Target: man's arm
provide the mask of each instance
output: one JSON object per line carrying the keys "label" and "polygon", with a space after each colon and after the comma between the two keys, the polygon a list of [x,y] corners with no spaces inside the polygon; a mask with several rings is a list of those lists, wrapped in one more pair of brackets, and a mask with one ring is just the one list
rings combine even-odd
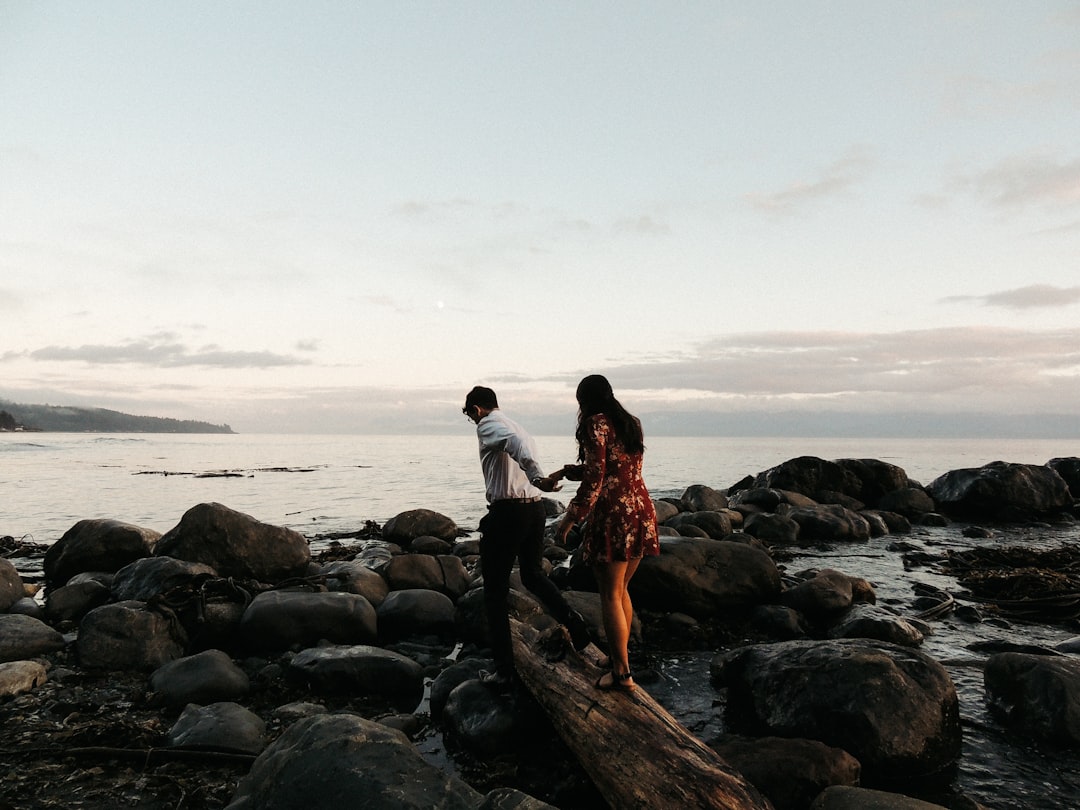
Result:
{"label": "man's arm", "polygon": [[542,468],[533,456],[528,442],[505,423],[497,419],[484,419],[476,428],[483,448],[505,452],[518,464],[532,483],[545,478]]}

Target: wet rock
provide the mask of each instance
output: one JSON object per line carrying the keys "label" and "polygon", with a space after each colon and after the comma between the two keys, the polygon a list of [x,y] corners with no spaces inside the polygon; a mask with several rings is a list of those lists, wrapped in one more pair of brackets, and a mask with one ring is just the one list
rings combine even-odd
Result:
{"label": "wet rock", "polygon": [[358,594],[367,599],[374,607],[378,607],[389,592],[389,586],[383,576],[368,566],[355,561],[339,561],[324,566],[321,571],[322,576],[326,577],[328,590]]}
{"label": "wet rock", "polygon": [[222,650],[207,650],[196,654],[180,658],[162,665],[151,674],[150,686],[166,704],[183,706],[189,703],[202,704],[235,700],[247,694],[250,688],[249,676]]}
{"label": "wet rock", "polygon": [[418,635],[451,636],[454,630],[456,613],[454,602],[446,595],[437,591],[422,589],[393,590],[379,607],[377,613],[380,638],[385,642]]}
{"label": "wet rock", "polygon": [[688,487],[682,494],[680,501],[683,510],[692,512],[703,511],[720,511],[728,508],[728,500],[724,494],[708,486],[701,484],[696,484]]}
{"label": "wet rock", "polygon": [[428,509],[416,509],[400,513],[386,522],[383,528],[383,539],[388,542],[395,543],[407,549],[415,537],[432,536],[452,543],[457,537],[458,529],[453,520],[446,516]]}
{"label": "wet rock", "polygon": [[799,537],[802,542],[818,540],[866,542],[870,537],[870,525],[864,517],[845,507],[833,504],[824,504],[816,506],[794,509],[786,515],[800,526]]}
{"label": "wet rock", "polygon": [[246,646],[252,650],[273,651],[312,646],[321,640],[342,644],[362,644],[375,642],[379,636],[375,608],[361,595],[337,592],[268,591],[257,595],[244,612],[240,625],[240,633]]}
{"label": "wet rock", "polygon": [[877,500],[875,505],[878,510],[894,512],[911,520],[917,520],[924,514],[936,511],[936,506],[932,497],[921,488],[905,487],[885,494]]}
{"label": "wet rock", "polygon": [[442,670],[432,683],[429,696],[429,709],[432,720],[440,723],[443,710],[451,692],[462,683],[468,680],[478,679],[482,670],[490,670],[493,665],[490,659],[470,658],[454,664]]}
{"label": "wet rock", "polygon": [[[732,523],[730,515],[725,512],[717,511],[698,511],[694,512],[681,512],[667,521],[666,525],[679,531],[680,535],[688,537],[693,536],[702,536],[717,540],[722,539],[732,532]],[[701,531],[693,533],[686,530],[692,526]]]}
{"label": "wet rock", "polygon": [[446,594],[452,599],[460,597],[471,588],[472,579],[460,558],[453,555],[432,556],[427,554],[414,553],[400,555],[391,560],[384,570],[383,574],[391,590],[416,589],[428,589]]}
{"label": "wet rock", "polygon": [[875,603],[876,599],[872,586],[867,580],[842,573],[833,569],[823,569],[801,583],[785,590],[780,596],[779,602],[794,609],[812,621],[830,621],[857,602]]}
{"label": "wet rock", "polygon": [[188,705],[168,733],[167,737],[169,746],[176,748],[200,749],[249,754],[259,754],[266,746],[265,723],[259,716],[236,703],[227,701],[210,704],[206,706]]}
{"label": "wet rock", "polygon": [[749,618],[753,628],[771,638],[782,640],[805,638],[808,634],[808,629],[800,613],[792,608],[780,605],[759,605],[751,611]]}
{"label": "wet rock", "polygon": [[884,642],[864,640],[792,641],[743,647],[715,657],[710,668],[715,681],[729,687],[726,718],[732,731],[755,736],[770,735],[814,739],[845,750],[861,762],[865,782],[871,783],[897,779],[912,779],[937,773],[954,763],[960,755],[961,734],[956,689],[944,668],[937,661],[918,651]]}
{"label": "wet rock", "polygon": [[470,680],[462,683],[451,692],[442,713],[443,722],[456,741],[471,751],[483,755],[494,755],[513,750],[520,744],[521,736],[515,720],[515,706],[512,698],[505,694],[501,694],[477,680]]}
{"label": "wet rock", "polygon": [[113,599],[117,601],[137,600],[146,602],[177,587],[193,586],[207,579],[217,576],[217,572],[206,564],[178,559],[167,556],[157,556],[138,560],[118,570],[113,579],[111,589]]}
{"label": "wet rock", "polygon": [[423,672],[421,666],[411,658],[393,651],[366,645],[317,647],[303,650],[294,656],[289,665],[290,676],[298,678],[320,693],[342,693],[374,697],[386,700],[400,710],[413,710],[423,696]]}
{"label": "wet rock", "polygon": [[681,508],[668,500],[658,499],[653,501],[655,511],[658,523],[662,524],[679,513]]}
{"label": "wet rock", "polygon": [[708,742],[709,746],[771,801],[776,810],[800,810],[807,807],[822,790],[832,785],[859,785],[860,763],[844,750],[826,745],[815,740],[771,737],[750,738],[733,735],[724,735]]}
{"label": "wet rock", "polygon": [[827,636],[835,639],[844,638],[853,639],[857,638],[881,640],[904,646],[918,646],[924,640],[924,634],[914,623],[879,606],[866,604],[856,604],[828,628]]}
{"label": "wet rock", "polygon": [[23,597],[12,604],[8,610],[9,613],[29,616],[41,620],[46,620],[46,616],[45,609],[32,597]]}
{"label": "wet rock", "polygon": [[116,520],[104,519],[80,520],[73,526],[55,543],[47,549],[44,559],[44,575],[48,585],[63,585],[74,575],[87,571],[103,571],[114,572],[138,559],[150,556],[156,543],[161,536],[158,532]]}
{"label": "wet rock", "polygon": [[20,574],[13,564],[5,558],[0,557],[0,613],[7,612],[15,602],[24,597],[24,587]]}
{"label": "wet rock", "polygon": [[1035,519],[1072,507],[1073,499],[1063,478],[1051,468],[1045,466],[995,461],[981,467],[953,470],[934,480],[927,488],[940,510],[954,519],[978,519],[1006,522],[1022,522]]}
{"label": "wet rock", "polygon": [[425,810],[436,806],[442,810],[474,810],[481,802],[481,795],[461,781],[426,763],[404,734],[377,723],[353,716],[324,714],[298,721],[260,755],[245,778],[241,780],[229,810],[291,810],[298,807],[362,807],[368,810]]}
{"label": "wet rock", "polygon": [[440,538],[429,536],[422,536],[412,540],[409,547],[410,552],[417,554],[423,554],[435,556],[452,553],[453,543]]}
{"label": "wet rock", "polygon": [[1080,457],[1059,457],[1048,461],[1046,466],[1055,471],[1066,483],[1074,500],[1080,500]]}
{"label": "wet rock", "polygon": [[733,607],[742,607],[775,602],[780,590],[780,575],[773,560],[763,551],[747,544],[709,539],[661,538],[661,555],[643,559],[630,586],[633,598],[642,607],[686,613],[699,619],[715,616]]}
{"label": "wet rock", "polygon": [[47,671],[44,665],[36,661],[20,660],[0,663],[0,697],[9,697],[31,691],[47,681]]}
{"label": "wet rock", "polygon": [[26,614],[0,614],[0,662],[7,662],[33,658],[37,656],[63,649],[66,642],[61,634],[40,620]]}
{"label": "wet rock", "polygon": [[821,793],[810,806],[810,810],[949,810],[943,806],[927,802],[900,794],[851,786],[830,786]]}
{"label": "wet rock", "polygon": [[136,601],[126,601],[98,607],[86,614],[80,623],[76,644],[79,660],[84,666],[112,670],[143,670],[154,669],[169,661],[179,658],[184,654],[187,638],[185,631],[173,617],[148,609],[144,603]]}
{"label": "wet rock", "polygon": [[79,581],[53,589],[49,589],[46,594],[45,613],[51,622],[77,621],[91,610],[112,601],[112,595],[109,588],[94,580]]}
{"label": "wet rock", "polygon": [[287,528],[269,525],[217,503],[203,503],[189,509],[183,516],[179,524],[162,536],[155,546],[153,554],[208,565],[221,576],[271,583],[306,573],[310,557],[308,543],[302,535]]}
{"label": "wet rock", "polygon": [[476,810],[558,810],[555,807],[515,789],[509,788],[499,788],[486,794],[483,802]]}
{"label": "wet rock", "polygon": [[1013,728],[1033,736],[1068,745],[1080,745],[1080,661],[1073,658],[1006,652],[990,656],[984,671],[984,681],[989,706],[992,712]]}
{"label": "wet rock", "polygon": [[799,524],[790,517],[767,513],[754,513],[745,518],[744,531],[764,542],[770,544],[793,545],[797,543],[799,532]]}

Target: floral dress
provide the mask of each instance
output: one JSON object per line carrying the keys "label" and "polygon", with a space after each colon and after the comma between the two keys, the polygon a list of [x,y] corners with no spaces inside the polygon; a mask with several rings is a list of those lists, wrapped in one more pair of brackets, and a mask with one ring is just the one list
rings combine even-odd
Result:
{"label": "floral dress", "polygon": [[567,511],[576,522],[588,517],[583,530],[583,560],[588,563],[624,561],[660,554],[655,510],[642,477],[642,453],[628,453],[619,440],[606,416],[599,414],[587,418],[586,425],[585,455],[580,486]]}

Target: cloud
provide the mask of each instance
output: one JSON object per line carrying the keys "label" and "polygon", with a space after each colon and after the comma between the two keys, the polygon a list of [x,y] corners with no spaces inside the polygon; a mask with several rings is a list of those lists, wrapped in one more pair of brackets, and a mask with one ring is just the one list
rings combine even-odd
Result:
{"label": "cloud", "polygon": [[865,178],[874,162],[863,149],[853,149],[845,156],[826,167],[818,177],[809,180],[799,181],[780,191],[744,195],[744,200],[756,209],[775,214],[788,214],[820,200],[833,198],[843,195]]}
{"label": "cloud", "polygon": [[[212,345],[193,350],[180,343],[149,339],[113,345],[84,345],[76,347],[51,346],[27,352],[21,355],[39,361],[68,362],[81,362],[97,365],[127,364],[165,368],[186,367],[190,366],[228,368],[270,368],[288,366],[307,365],[310,361],[266,351],[228,351]],[[9,353],[4,359],[12,359],[13,355]]]}
{"label": "cloud", "polygon": [[1045,284],[1039,284],[978,296],[952,296],[940,299],[944,302],[962,302],[969,301],[980,302],[985,305],[1016,309],[1065,307],[1080,302],[1080,286],[1064,288]]}
{"label": "cloud", "polygon": [[0,310],[14,310],[21,307],[22,299],[17,293],[11,290],[0,288]]}
{"label": "cloud", "polygon": [[1058,160],[1045,155],[1012,156],[981,172],[958,177],[955,182],[958,187],[971,193],[991,205],[1003,208],[1014,208],[1038,205],[1057,207],[1080,205],[1080,159],[1069,161]]}
{"label": "cloud", "polygon": [[611,367],[600,372],[607,374],[617,389],[631,389],[670,406],[681,399],[712,407],[839,407],[853,404],[877,409],[931,405],[958,411],[973,406],[1010,412],[1069,409],[1080,395],[1080,328],[1042,331],[971,327],[934,329],[885,333],[799,332],[750,333],[718,337],[699,344],[693,353],[667,360]]}
{"label": "cloud", "polygon": [[646,235],[668,235],[671,231],[670,226],[666,223],[658,221],[647,215],[622,219],[616,222],[614,226],[616,232]]}

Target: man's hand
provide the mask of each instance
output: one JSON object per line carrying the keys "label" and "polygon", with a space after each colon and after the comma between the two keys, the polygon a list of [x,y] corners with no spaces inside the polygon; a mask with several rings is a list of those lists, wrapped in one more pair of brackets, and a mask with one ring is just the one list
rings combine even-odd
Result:
{"label": "man's hand", "polygon": [[533,485],[544,492],[555,492],[561,490],[561,486],[557,482],[558,479],[552,476],[546,476],[548,477],[538,478],[532,481]]}

